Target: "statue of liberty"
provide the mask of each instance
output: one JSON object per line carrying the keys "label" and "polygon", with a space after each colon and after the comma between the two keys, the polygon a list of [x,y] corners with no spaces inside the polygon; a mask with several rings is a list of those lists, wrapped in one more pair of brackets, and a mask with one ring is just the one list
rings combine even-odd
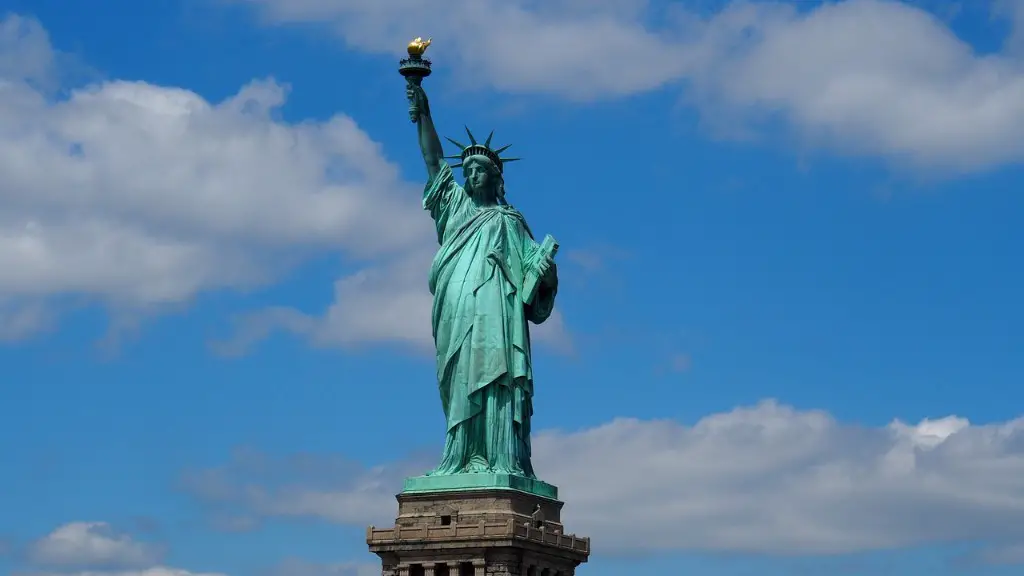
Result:
{"label": "statue of liberty", "polygon": [[[419,59],[429,42],[415,42],[408,47],[414,71],[401,70],[406,77],[411,120],[417,125],[419,143],[428,173],[422,203],[435,223],[439,247],[430,270],[429,287],[433,297],[432,323],[439,394],[448,426],[441,463],[427,475],[432,477],[481,473],[536,478],[531,462],[530,426],[534,391],[529,321],[539,325],[551,316],[559,283],[553,258],[558,246],[549,235],[542,243],[536,242],[523,215],[507,202],[503,176],[504,163],[515,160],[498,156],[509,147],[491,148],[492,133],[480,144],[467,127],[468,146],[449,138],[460,150],[458,156],[445,156],[431,115],[429,103],[420,81],[429,73],[429,62]],[[461,168],[465,185],[457,182],[452,168]],[[458,159],[451,167],[445,158]]]}

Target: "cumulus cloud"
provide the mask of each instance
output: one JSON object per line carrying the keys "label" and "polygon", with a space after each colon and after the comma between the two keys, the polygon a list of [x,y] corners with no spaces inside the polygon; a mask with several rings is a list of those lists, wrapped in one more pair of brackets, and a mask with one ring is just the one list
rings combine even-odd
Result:
{"label": "cumulus cloud", "polygon": [[96,302],[121,310],[143,310],[183,304],[199,293],[216,289],[247,289],[276,281],[288,268],[314,253],[340,252],[357,262],[404,252],[431,233],[416,202],[416,192],[400,179],[397,168],[384,158],[381,147],[342,113],[324,121],[291,123],[279,120],[278,110],[285,104],[288,88],[271,79],[255,80],[224,101],[213,103],[188,90],[120,79],[80,87],[54,99],[39,80],[53,75],[59,59],[40,23],[16,15],[0,20],[0,319],[0,339],[15,340],[49,327],[63,301]]}
{"label": "cumulus cloud", "polygon": [[[235,332],[227,341],[214,343],[215,350],[233,355],[241,354],[273,331],[281,330],[300,335],[315,345],[348,347],[364,344],[399,343],[423,353],[433,353],[434,347],[431,326],[432,297],[426,285],[433,254],[432,249],[413,249],[396,257],[379,262],[337,280],[334,284],[334,300],[322,314],[307,314],[292,308],[274,308],[244,315],[236,319]],[[557,308],[543,325],[530,325],[532,340],[558,353],[567,354],[574,350],[572,339],[561,312]]]}
{"label": "cumulus cloud", "polygon": [[[758,405],[710,415],[690,426],[674,421],[648,421],[624,418],[577,432],[546,430],[535,438],[535,462],[541,477],[558,485],[564,500],[567,530],[593,537],[605,552],[668,550],[726,551],[774,554],[834,554],[956,542],[989,542],[993,560],[1009,561],[1019,549],[1005,544],[1024,541],[1024,420],[977,426],[955,416],[911,425],[897,421],[882,427],[864,427],[838,422],[825,412],[797,410],[768,400]],[[360,470],[351,462],[340,468],[318,468],[307,461],[302,465],[260,457],[261,467],[243,466],[237,459],[191,487],[193,493],[212,506],[233,505],[235,511],[267,516],[311,516],[342,523],[383,525],[395,517],[393,494],[400,490],[401,477],[428,469],[430,458]]]}
{"label": "cumulus cloud", "polygon": [[[59,527],[29,547],[27,560],[38,569],[23,569],[14,572],[12,576],[227,576],[221,573],[191,571],[159,564],[164,552],[160,547],[137,541],[127,535],[116,532],[105,522],[72,522]],[[290,557],[266,573],[275,575],[288,576],[369,576],[380,571],[379,565],[366,563],[344,562],[329,564],[313,563]]]}
{"label": "cumulus cloud", "polygon": [[[826,4],[805,14],[789,6],[759,5],[735,6],[708,22],[705,34],[717,50],[695,77],[695,101],[730,120],[760,114],[777,115],[787,120],[802,139],[859,154],[876,154],[913,167],[968,171],[1021,160],[1024,149],[1024,98],[1024,71],[1017,60],[1003,55],[979,55],[932,14],[904,3],[875,0],[855,0]],[[742,34],[751,39],[738,41]]]}
{"label": "cumulus cloud", "polygon": [[112,571],[82,571],[70,573],[42,572],[16,572],[13,576],[226,576],[221,573],[201,572],[194,572],[183,569],[159,566],[136,570]]}
{"label": "cumulus cloud", "polygon": [[332,27],[353,48],[397,55],[407,39],[428,31],[438,40],[433,49],[438,65],[454,70],[462,83],[481,82],[500,90],[554,94],[577,100],[622,96],[647,91],[676,82],[685,86],[687,99],[703,112],[709,124],[722,136],[746,135],[761,122],[781,119],[804,146],[822,146],[845,153],[881,157],[906,167],[963,173],[1021,161],[1024,156],[1024,67],[1020,60],[1021,12],[1016,1],[995,3],[996,15],[1012,20],[1014,27],[1001,54],[980,54],[955,34],[945,22],[919,5],[887,0],[851,0],[808,5],[783,2],[729,2],[714,10],[696,11],[643,0],[609,1],[457,0],[442,8],[409,0],[362,0],[342,3],[328,0],[234,0],[257,7],[266,22],[322,22]]}
{"label": "cumulus cloud", "polygon": [[154,545],[134,540],[129,535],[115,533],[108,524],[103,522],[72,522],[59,527],[46,536],[32,544],[29,550],[29,557],[33,563],[46,566],[131,567],[145,566],[156,563],[162,555],[162,550]]}
{"label": "cumulus cloud", "polygon": [[566,487],[573,519],[613,546],[741,551],[771,553],[842,553],[948,542],[1024,536],[1024,483],[1019,480],[1024,461],[1018,442],[1024,435],[1024,420],[974,428],[961,419],[926,420],[914,426],[896,422],[884,428],[864,428],[841,424],[823,412],[797,410],[768,401],[757,406],[709,416],[689,428],[676,422],[620,419],[594,429],[573,433],[551,432],[538,441],[538,459],[547,463],[552,479]]}
{"label": "cumulus cloud", "polygon": [[[63,98],[51,98],[40,79],[53,76],[59,59],[43,27],[34,20],[10,15],[0,22],[0,341],[16,341],[52,327],[66,301],[102,303],[124,317],[127,327],[138,324],[133,316],[185,305],[199,293],[219,289],[250,289],[275,282],[294,265],[313,255],[338,251],[363,269],[336,282],[334,304],[322,315],[307,315],[288,307],[273,308],[239,318],[237,335],[218,346],[225,353],[239,353],[271,331],[286,329],[320,345],[350,346],[365,342],[395,341],[422,348],[429,344],[429,298],[425,277],[431,254],[420,249],[435,237],[418,201],[420,184],[405,183],[380,148],[352,119],[340,113],[324,121],[284,122],[278,116],[290,89],[270,79],[255,80],[224,101],[214,103],[187,89],[118,80],[79,87]],[[564,345],[564,326],[559,316],[540,336]]]}
{"label": "cumulus cloud", "polygon": [[256,6],[267,21],[281,23],[322,22],[334,28],[351,47],[400,57],[408,40],[427,33],[436,38],[430,52],[448,68],[460,66],[463,82],[485,82],[491,86],[510,91],[538,91],[586,99],[609,94],[622,95],[655,88],[677,77],[686,68],[686,53],[670,39],[648,31],[638,21],[646,15],[647,0],[552,0],[543,1],[453,0],[442,5],[409,0],[361,0],[342,2],[330,0],[233,0],[238,3]]}
{"label": "cumulus cloud", "polygon": [[433,252],[415,248],[397,257],[378,262],[334,282],[334,302],[321,314],[307,314],[291,308],[275,308],[244,315],[236,320],[235,333],[229,340],[214,345],[220,352],[241,353],[273,331],[282,330],[301,335],[317,346],[351,346],[363,343],[398,342],[424,352],[433,349],[430,321],[432,298],[427,287],[427,278]]}
{"label": "cumulus cloud", "polygon": [[218,573],[196,572],[159,565],[164,553],[163,547],[135,540],[129,535],[117,532],[104,522],[71,522],[57,528],[47,535],[32,543],[27,550],[27,560],[33,565],[45,569],[16,571],[13,576],[226,576]]}

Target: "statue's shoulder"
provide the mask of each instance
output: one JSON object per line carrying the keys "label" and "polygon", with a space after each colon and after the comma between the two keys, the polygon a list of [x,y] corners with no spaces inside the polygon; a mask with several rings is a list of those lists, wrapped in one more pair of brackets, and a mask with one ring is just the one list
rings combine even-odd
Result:
{"label": "statue's shoulder", "polygon": [[503,204],[496,207],[496,209],[506,214],[517,217],[521,219],[525,219],[522,213],[511,204]]}
{"label": "statue's shoulder", "polygon": [[446,201],[465,195],[465,189],[457,180],[453,171],[448,163],[442,161],[439,165],[438,170],[427,180],[425,188],[425,194],[436,195],[439,199],[445,197]]}
{"label": "statue's shoulder", "polygon": [[519,225],[529,233],[529,227],[526,218],[523,213],[511,205],[507,204],[498,207],[499,211],[507,217],[519,223]]}

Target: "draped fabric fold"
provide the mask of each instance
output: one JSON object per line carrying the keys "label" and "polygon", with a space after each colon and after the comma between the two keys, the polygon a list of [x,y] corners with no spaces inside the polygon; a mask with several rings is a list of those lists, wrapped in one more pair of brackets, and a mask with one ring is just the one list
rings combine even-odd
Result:
{"label": "draped fabric fold", "polygon": [[440,247],[431,266],[429,285],[434,298],[432,317],[433,334],[436,346],[439,392],[447,422],[447,433],[443,457],[433,475],[469,472],[500,472],[535,478],[531,462],[530,423],[532,414],[533,380],[529,322],[540,324],[552,314],[558,279],[552,270],[551,279],[542,285],[532,303],[523,303],[522,290],[526,268],[532,265],[539,248],[522,214],[509,205],[477,207],[456,180],[446,163],[424,189],[423,204],[435,222]]}

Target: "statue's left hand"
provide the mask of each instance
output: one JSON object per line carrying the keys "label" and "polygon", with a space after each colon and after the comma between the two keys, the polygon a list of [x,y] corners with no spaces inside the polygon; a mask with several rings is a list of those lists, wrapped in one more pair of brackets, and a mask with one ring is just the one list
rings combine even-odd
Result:
{"label": "statue's left hand", "polygon": [[539,277],[546,278],[549,272],[554,268],[554,261],[552,257],[547,255],[541,255],[536,261],[534,265],[535,269]]}

